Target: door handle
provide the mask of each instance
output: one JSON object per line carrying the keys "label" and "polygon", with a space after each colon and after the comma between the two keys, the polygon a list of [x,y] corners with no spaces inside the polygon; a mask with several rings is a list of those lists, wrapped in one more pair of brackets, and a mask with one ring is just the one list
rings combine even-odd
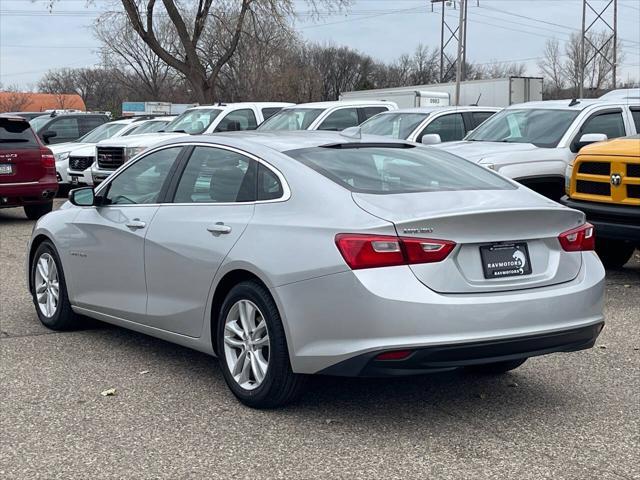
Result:
{"label": "door handle", "polygon": [[128,228],[135,230],[144,228],[146,225],[146,223],[137,218],[130,221],[125,224]]}
{"label": "door handle", "polygon": [[218,222],[214,224],[207,227],[207,230],[212,233],[217,234],[227,234],[231,233],[232,229],[231,226],[226,225],[222,222]]}

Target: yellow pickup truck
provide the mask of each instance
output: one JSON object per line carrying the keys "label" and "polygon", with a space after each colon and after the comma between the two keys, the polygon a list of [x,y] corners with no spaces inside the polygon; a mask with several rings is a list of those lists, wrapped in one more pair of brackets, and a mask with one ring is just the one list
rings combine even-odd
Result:
{"label": "yellow pickup truck", "polygon": [[596,227],[596,250],[605,266],[611,268],[619,268],[628,262],[636,248],[640,248],[640,135],[636,135],[593,144],[583,147],[567,171],[566,182],[566,196],[560,201],[566,206],[580,210],[586,214],[587,220]]}

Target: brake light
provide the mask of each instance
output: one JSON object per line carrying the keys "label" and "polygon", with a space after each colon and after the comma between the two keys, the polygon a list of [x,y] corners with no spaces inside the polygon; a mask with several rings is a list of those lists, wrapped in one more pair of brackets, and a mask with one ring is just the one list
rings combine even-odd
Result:
{"label": "brake light", "polygon": [[587,251],[595,249],[595,233],[593,225],[586,223],[578,227],[567,231],[559,235],[558,239],[563,249],[570,252],[579,251]]}
{"label": "brake light", "polygon": [[42,148],[40,149],[41,155],[41,162],[44,168],[54,168],[55,170],[55,158],[52,152],[47,148]]}
{"label": "brake light", "polygon": [[442,240],[360,234],[338,234],[335,239],[338,249],[351,269],[361,269],[413,264],[439,262],[446,258],[455,246],[454,242]]}

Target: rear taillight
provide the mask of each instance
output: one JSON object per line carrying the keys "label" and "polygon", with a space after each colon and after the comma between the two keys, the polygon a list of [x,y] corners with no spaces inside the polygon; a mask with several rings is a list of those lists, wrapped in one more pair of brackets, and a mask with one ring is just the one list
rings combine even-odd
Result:
{"label": "rear taillight", "polygon": [[43,147],[40,149],[41,155],[41,162],[43,166],[43,167],[50,168],[55,168],[55,158],[52,152],[47,148]]}
{"label": "rear taillight", "polygon": [[559,235],[558,239],[563,249],[570,252],[595,250],[595,234],[593,225],[586,223],[578,227],[567,231]]}
{"label": "rear taillight", "polygon": [[450,241],[442,240],[359,234],[338,234],[335,239],[338,249],[351,269],[360,269],[401,265],[438,262],[444,260],[455,247],[455,243]]}

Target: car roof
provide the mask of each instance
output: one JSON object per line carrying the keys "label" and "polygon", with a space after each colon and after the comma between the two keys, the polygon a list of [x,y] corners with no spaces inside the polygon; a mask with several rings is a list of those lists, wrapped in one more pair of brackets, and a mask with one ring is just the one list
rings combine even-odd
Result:
{"label": "car roof", "polygon": [[372,135],[363,135],[359,138],[331,131],[302,131],[250,131],[217,133],[205,135],[186,137],[167,141],[166,144],[173,143],[189,143],[193,142],[222,143],[226,140],[231,144],[252,144],[258,146],[266,147],[279,152],[283,152],[291,150],[316,147],[333,144],[353,144],[357,143],[364,144],[413,144],[407,141]]}
{"label": "car roof", "polygon": [[27,122],[28,124],[28,120],[18,115],[10,113],[0,113],[0,118],[15,121],[20,121]]}
{"label": "car roof", "polygon": [[325,109],[342,106],[347,107],[351,106],[372,105],[395,105],[395,103],[391,101],[375,100],[343,100],[339,101],[333,101],[315,102],[298,104],[292,105],[285,109],[300,108],[319,108]]}
{"label": "car roof", "polygon": [[387,112],[382,112],[381,115],[387,114],[404,113],[420,113],[429,114],[435,112],[444,112],[467,111],[485,111],[496,112],[502,109],[498,107],[482,106],[434,106],[430,107],[420,107],[404,108]]}
{"label": "car roof", "polygon": [[557,109],[581,111],[593,105],[610,105],[614,106],[624,104],[624,99],[617,98],[619,99],[610,98],[612,99],[577,99],[573,100],[569,99],[561,100],[551,100],[527,102],[525,103],[511,105],[506,109]]}
{"label": "car roof", "polygon": [[208,109],[215,108],[224,109],[228,108],[245,107],[256,106],[260,108],[269,107],[283,107],[295,105],[289,102],[288,102],[238,102],[234,103],[219,103],[207,105],[200,105],[188,108],[187,110]]}

